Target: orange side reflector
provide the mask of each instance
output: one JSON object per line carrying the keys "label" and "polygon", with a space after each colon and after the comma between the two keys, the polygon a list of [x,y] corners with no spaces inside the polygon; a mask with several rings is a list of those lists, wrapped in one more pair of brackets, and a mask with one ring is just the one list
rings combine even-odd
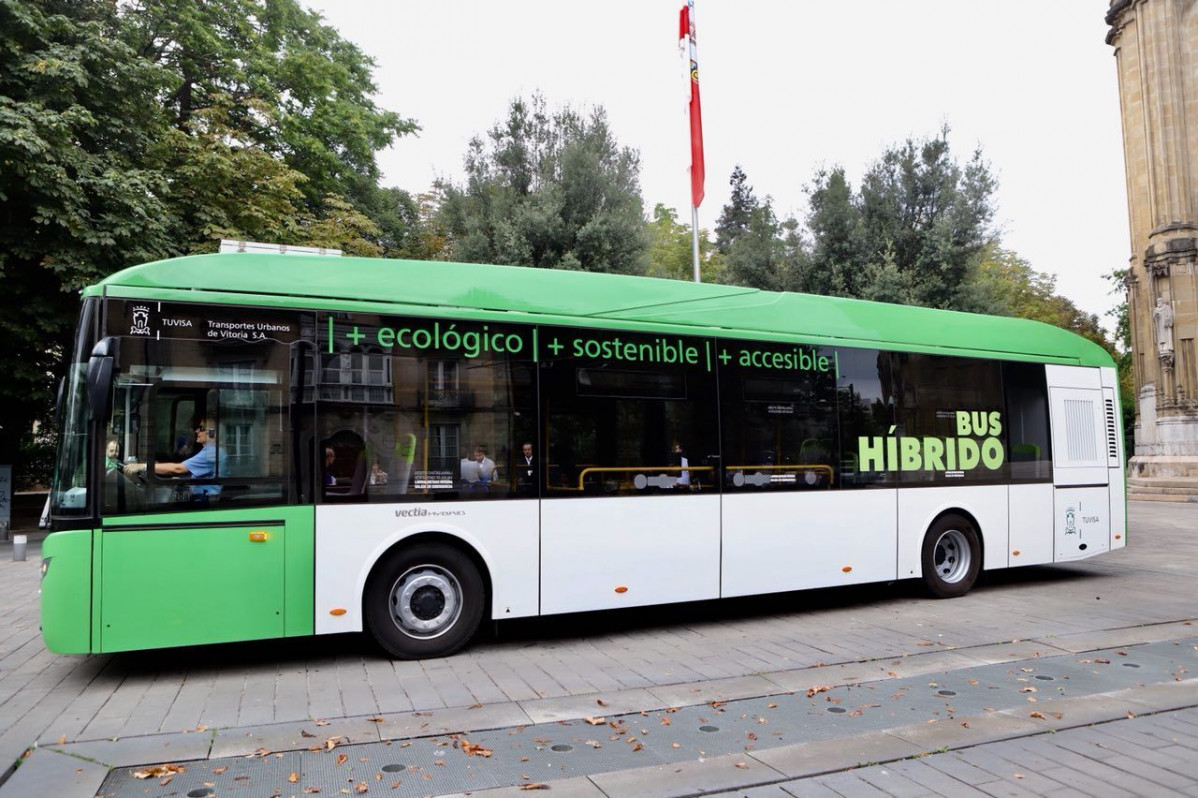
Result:
{"label": "orange side reflector", "polygon": [[1012,553],[1013,556],[1018,556],[1020,555],[1020,551],[1018,550],[1014,550]]}
{"label": "orange side reflector", "polygon": [[1117,540],[1121,539],[1122,535],[1120,534],[1116,534],[1115,537],[1116,541]]}
{"label": "orange side reflector", "polygon": [[335,608],[330,611],[330,615],[337,616],[342,616],[348,611],[344,608]]}
{"label": "orange side reflector", "polygon": [[264,542],[268,540],[268,532],[260,530],[258,531],[253,531],[249,533],[249,540],[252,542]]}
{"label": "orange side reflector", "polygon": [[618,586],[614,589],[616,593],[621,594],[627,592],[628,588],[625,586]]}
{"label": "orange side reflector", "polygon": [[852,571],[852,567],[850,566],[846,566],[842,568],[843,573],[848,573]]}

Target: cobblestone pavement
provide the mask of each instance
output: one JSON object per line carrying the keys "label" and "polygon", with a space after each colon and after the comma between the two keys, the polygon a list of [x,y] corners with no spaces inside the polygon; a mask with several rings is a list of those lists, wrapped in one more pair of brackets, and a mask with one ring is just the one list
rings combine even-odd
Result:
{"label": "cobblestone pavement", "polygon": [[[0,762],[14,762],[35,740],[41,747],[0,791],[7,798],[38,775],[99,785],[115,767],[245,756],[257,749],[306,751],[261,742],[301,733],[382,745],[466,730],[507,729],[559,721],[578,723],[597,709],[610,715],[773,696],[823,685],[835,687],[962,672],[979,666],[1065,657],[1084,659],[1112,646],[1145,646],[1193,637],[1198,603],[1191,578],[1198,561],[1198,505],[1133,503],[1129,549],[1073,565],[995,573],[967,597],[950,601],[927,600],[912,583],[505,623],[453,659],[390,663],[359,636],[346,636],[89,657],[64,657],[46,653],[37,631],[37,549],[26,563],[11,563],[10,549],[0,546]],[[1173,682],[1183,688],[1146,718],[1140,703],[1111,716],[1133,697],[1110,698],[1110,685],[1096,683],[1072,700],[1087,701],[1088,722],[1105,722],[1103,734],[1154,720],[1194,724],[1192,680],[1182,674],[1118,689],[1151,691]],[[804,779],[804,789],[868,794],[870,779],[891,778],[898,770],[882,767]],[[1054,780],[1034,783],[979,767],[994,776],[973,788],[1010,795],[1087,788]],[[554,790],[590,794],[645,794],[622,786],[617,776],[637,769],[552,782]],[[897,757],[963,745],[967,748],[914,760],[920,767],[1020,742],[967,736]],[[689,788],[688,773],[711,766],[691,760],[663,763],[668,781],[696,793],[720,788],[720,780]],[[726,781],[728,790],[757,782],[768,795],[798,790],[777,768],[758,781]],[[1143,782],[1141,794],[1193,791],[1192,771],[1163,768],[1190,784]],[[1003,707],[979,707],[972,728],[991,728]],[[1136,752],[1169,749],[1165,757],[1177,755],[1187,742],[1150,747],[1131,729]],[[1022,742],[1048,740],[1034,720],[1011,718],[1022,724]],[[736,775],[771,767],[750,756]],[[904,781],[894,778],[892,794],[908,794]],[[1122,760],[1106,766],[1137,773]],[[892,760],[877,756],[840,765]],[[69,759],[74,768],[57,767],[48,763]],[[645,775],[634,787],[657,783]],[[930,781],[919,794],[936,794]]]}

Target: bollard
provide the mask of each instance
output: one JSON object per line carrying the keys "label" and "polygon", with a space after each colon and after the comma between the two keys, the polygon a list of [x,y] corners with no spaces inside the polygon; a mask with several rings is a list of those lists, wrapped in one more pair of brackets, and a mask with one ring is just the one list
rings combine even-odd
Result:
{"label": "bollard", "polygon": [[13,562],[22,562],[26,560],[27,536],[19,534],[13,536]]}

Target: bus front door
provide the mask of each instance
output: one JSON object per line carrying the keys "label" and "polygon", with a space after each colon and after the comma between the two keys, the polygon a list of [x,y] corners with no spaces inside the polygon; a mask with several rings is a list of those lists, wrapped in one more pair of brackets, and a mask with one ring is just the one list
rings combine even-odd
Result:
{"label": "bus front door", "polygon": [[289,528],[283,508],[259,511],[189,513],[184,517],[144,516],[106,521],[101,537],[100,558],[99,651],[108,652],[280,637],[285,635],[285,565]]}

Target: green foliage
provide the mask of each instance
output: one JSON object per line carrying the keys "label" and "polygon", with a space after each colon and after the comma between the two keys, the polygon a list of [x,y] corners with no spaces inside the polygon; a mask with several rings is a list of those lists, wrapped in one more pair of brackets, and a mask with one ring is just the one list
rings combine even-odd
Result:
{"label": "green foliage", "polygon": [[507,119],[495,125],[484,140],[477,137],[471,141],[465,161],[466,185],[443,184],[439,221],[448,234],[447,256],[456,260],[644,275],[648,242],[639,187],[639,156],[635,150],[618,145],[601,106],[585,116],[567,107],[551,113],[539,93],[528,100],[512,100]]}
{"label": "green foliage", "polygon": [[0,462],[15,462],[19,482],[47,477],[24,468],[40,445],[32,439],[34,421],[49,421],[55,373],[71,340],[78,304],[75,291],[127,265],[213,247],[220,237],[334,246],[358,255],[401,248],[406,229],[402,198],[379,191],[374,153],[416,126],[372,104],[371,60],[293,0],[233,0],[227,3],[151,0],[117,4],[68,0],[0,0],[0,274],[7,294],[0,308],[0,331],[8,343],[1,361],[7,378],[0,386]]}
{"label": "green foliage", "polygon": [[984,247],[995,237],[990,227],[994,181],[979,151],[963,166],[950,155],[946,127],[936,137],[889,147],[867,170],[859,190],[854,190],[841,167],[819,170],[808,189],[809,209],[804,230],[795,220],[777,221],[769,200],[758,200],[739,165],[731,175],[732,195],[717,224],[717,248],[729,255],[724,279],[735,284],[979,312],[995,312],[1000,310],[987,286],[977,281],[977,270]]}
{"label": "green foliage", "polygon": [[[682,280],[693,280],[693,247],[691,227],[677,222],[677,211],[658,202],[653,211],[653,218],[649,223],[649,257],[648,276]],[[699,229],[700,265],[701,281],[707,283],[719,282],[726,258],[715,249],[709,238],[708,231]]]}
{"label": "green foliage", "polygon": [[728,204],[723,207],[715,229],[716,233],[716,246],[719,252],[726,255],[730,252],[733,242],[741,236],[749,232],[754,212],[761,206],[747,180],[747,176],[739,164],[734,167],[729,182],[732,188]]}
{"label": "green foliage", "polygon": [[996,184],[978,150],[963,168],[950,154],[947,138],[948,129],[944,128],[937,137],[917,142],[911,139],[899,146],[890,148],[866,171],[858,197],[865,259],[872,264],[885,264],[889,258],[916,303],[932,307],[979,311],[976,298],[960,290],[971,281],[982,248],[994,237],[988,226],[994,214],[991,198]]}
{"label": "green foliage", "polygon": [[141,157],[151,142],[155,113],[150,99],[158,87],[157,76],[119,37],[119,20],[108,4],[0,0],[0,271],[6,298],[0,305],[0,331],[6,343],[2,361],[6,377],[0,384],[0,461],[16,463],[18,481],[23,481],[21,454],[29,445],[33,421],[48,421],[52,399],[52,376],[70,339],[78,301],[71,291],[134,259],[148,259],[169,249],[162,176],[144,165]]}
{"label": "green foliage", "polygon": [[753,206],[744,220],[745,228],[732,238],[727,245],[727,262],[722,276],[727,283],[767,290],[784,290],[786,286],[785,246],[782,237],[782,226],[776,218],[770,199],[766,198]]}
{"label": "green foliage", "polygon": [[[1134,377],[1128,294],[1126,280],[1129,273],[1129,269],[1116,269],[1102,276],[1110,286],[1110,293],[1118,297],[1119,303],[1106,314],[1116,320],[1115,339],[1116,343],[1115,354],[1118,369],[1125,436],[1130,443],[1134,425],[1136,390]],[[1130,444],[1126,449],[1129,454],[1134,450]]]}
{"label": "green foliage", "polygon": [[870,282],[863,267],[867,263],[861,209],[841,167],[817,171],[809,194],[809,210],[807,225],[813,240],[808,267],[799,274],[796,289],[804,292],[851,297],[863,297]]}
{"label": "green foliage", "polygon": [[227,0],[218,4],[202,0],[138,0],[129,5],[123,15],[127,38],[141,58],[159,67],[165,84],[159,98],[173,125],[186,131],[197,112],[225,103],[224,123],[240,146],[257,146],[307,178],[300,187],[309,208],[318,209],[327,196],[346,196],[362,202],[378,182],[379,173],[374,155],[398,137],[418,130],[414,123],[374,104],[373,61],[296,0]]}

